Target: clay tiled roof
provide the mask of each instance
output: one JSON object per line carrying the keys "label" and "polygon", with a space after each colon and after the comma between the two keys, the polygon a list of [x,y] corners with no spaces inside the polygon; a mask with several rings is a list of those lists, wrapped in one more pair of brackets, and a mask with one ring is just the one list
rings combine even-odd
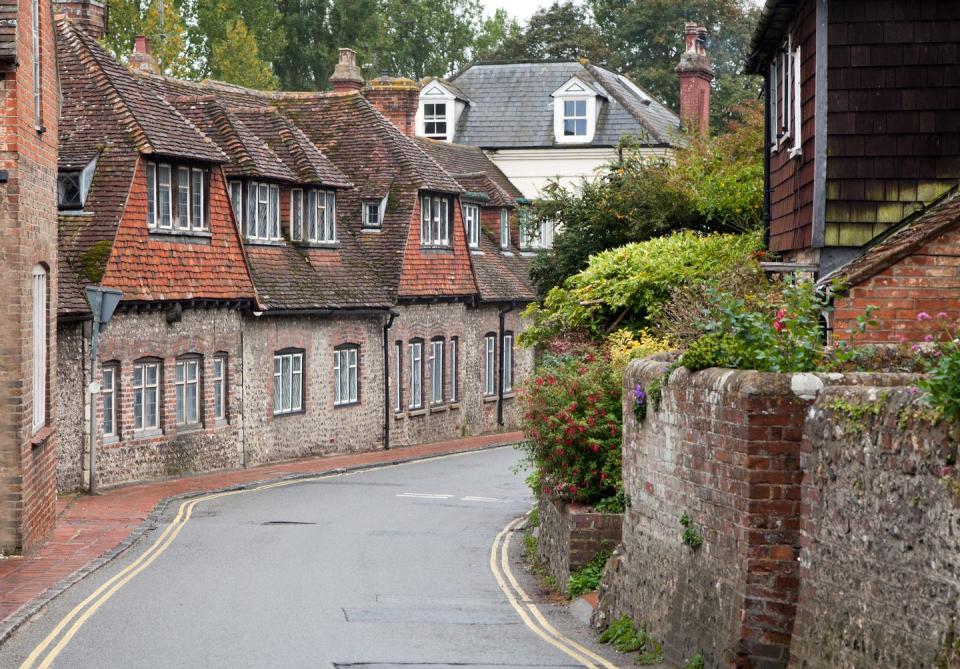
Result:
{"label": "clay tiled roof", "polygon": [[938,204],[930,207],[924,212],[909,218],[870,245],[863,254],[832,273],[820,279],[820,285],[826,285],[839,278],[847,287],[853,287],[873,277],[916,251],[922,246],[950,229],[960,226],[960,195],[952,195]]}
{"label": "clay tiled roof", "polygon": [[17,0],[0,0],[0,63],[15,62],[17,57],[17,30],[18,4]]}
{"label": "clay tiled roof", "polygon": [[63,47],[72,51],[86,67],[87,76],[92,77],[91,85],[96,87],[101,95],[117,111],[120,122],[141,153],[166,155],[216,163],[226,161],[227,157],[207,138],[170,104],[141,85],[128,69],[116,61],[93,39],[67,21],[59,21],[58,29]]}
{"label": "clay tiled roof", "polygon": [[529,277],[529,260],[518,253],[507,255],[502,254],[496,242],[485,231],[480,237],[480,253],[473,253],[471,257],[476,281],[482,301],[502,302],[506,301],[531,302],[537,298]]}
{"label": "clay tiled roof", "polygon": [[[516,199],[524,197],[521,193],[496,164],[491,161],[481,149],[461,144],[457,144],[424,138],[417,138],[417,142],[433,159],[459,182],[467,192],[475,189],[469,184],[464,182],[463,176],[485,175],[495,186],[485,185],[477,190],[485,192],[500,206],[514,206]],[[473,185],[478,185],[474,180]]]}

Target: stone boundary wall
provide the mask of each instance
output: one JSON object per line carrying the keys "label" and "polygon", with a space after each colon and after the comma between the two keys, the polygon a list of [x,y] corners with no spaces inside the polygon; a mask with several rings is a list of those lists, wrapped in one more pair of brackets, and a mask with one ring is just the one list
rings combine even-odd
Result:
{"label": "stone boundary wall", "polygon": [[623,514],[594,512],[591,507],[551,498],[542,493],[539,500],[539,516],[538,557],[561,589],[565,589],[571,573],[585,566],[602,550],[613,550],[621,540]]}
{"label": "stone boundary wall", "polygon": [[791,667],[960,667],[957,618],[960,612],[960,490],[956,460],[960,427],[931,424],[917,408],[917,396],[907,388],[828,387],[807,416],[801,463],[803,472],[800,595],[791,651]]}
{"label": "stone boundary wall", "polygon": [[[930,650],[952,643],[958,593],[955,587],[959,564],[952,495],[937,478],[944,464],[955,460],[956,440],[946,455],[942,430],[913,428],[902,408],[878,403],[880,397],[916,398],[905,387],[917,378],[907,374],[775,374],[735,370],[672,371],[658,408],[653,400],[641,425],[633,416],[633,389],[638,383],[648,389],[669,369],[666,363],[648,359],[631,364],[624,381],[624,484],[632,502],[624,518],[623,541],[607,567],[594,623],[599,627],[625,612],[663,644],[666,660],[678,663],[701,652],[708,667],[934,666]],[[917,507],[932,499],[934,518],[918,518]],[[688,516],[693,541],[684,542],[683,516]],[[880,644],[889,648],[889,661],[878,661]],[[921,615],[924,601],[939,610]],[[836,403],[843,392],[851,396],[850,404]],[[864,527],[858,536],[853,519]]]}

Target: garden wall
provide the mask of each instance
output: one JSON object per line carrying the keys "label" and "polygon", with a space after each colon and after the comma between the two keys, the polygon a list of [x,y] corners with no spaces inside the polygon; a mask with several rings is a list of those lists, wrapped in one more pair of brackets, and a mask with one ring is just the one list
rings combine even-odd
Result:
{"label": "garden wall", "polygon": [[[677,663],[702,652],[708,667],[932,667],[944,659],[960,632],[954,620],[960,595],[960,498],[953,469],[958,438],[930,425],[908,385],[916,377],[892,374],[794,375],[713,369],[692,373],[682,368],[672,373],[657,410],[653,397],[642,425],[633,417],[633,389],[638,383],[650,391],[668,365],[648,360],[631,364],[624,383],[624,485],[632,503],[624,517],[623,542],[607,567],[595,621],[599,626],[624,613],[645,624],[653,637],[662,642],[666,659]],[[690,520],[686,543],[680,520],[685,514]]]}
{"label": "garden wall", "polygon": [[[622,554],[609,571],[601,597],[601,615],[628,613],[636,621],[645,621],[652,636],[662,643],[667,660],[681,662],[699,651],[715,666],[783,667],[787,661],[798,587],[801,425],[808,402],[791,390],[791,376],[713,369],[693,374],[679,368],[664,387],[659,411],[652,398],[645,421],[639,426],[633,415],[633,388],[638,383],[649,390],[664,373],[667,363],[642,361],[631,364],[626,376],[624,398],[624,486],[631,500],[624,522]],[[703,542],[698,548],[684,543],[681,517],[690,517],[690,543]]]}
{"label": "garden wall", "polygon": [[802,457],[804,518],[801,539],[801,587],[791,655],[791,667],[960,667],[958,604],[960,600],[960,517],[956,462],[958,434],[932,424],[915,408],[917,395],[906,388],[889,389],[829,387],[807,417]]}
{"label": "garden wall", "polygon": [[542,493],[539,502],[539,514],[538,557],[560,588],[564,589],[571,573],[585,566],[599,553],[604,550],[612,551],[621,540],[623,514],[596,512],[590,507],[555,499]]}

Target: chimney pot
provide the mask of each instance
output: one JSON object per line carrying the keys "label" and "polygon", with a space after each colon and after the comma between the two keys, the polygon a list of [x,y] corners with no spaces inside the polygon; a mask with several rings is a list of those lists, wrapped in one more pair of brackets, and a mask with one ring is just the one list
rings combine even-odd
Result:
{"label": "chimney pot", "polygon": [[330,79],[331,86],[336,91],[343,92],[358,91],[362,89],[364,84],[362,73],[357,63],[357,58],[356,53],[353,49],[347,48],[339,48],[339,60]]}
{"label": "chimney pot", "polygon": [[147,72],[159,75],[160,71],[152,52],[151,41],[149,37],[143,35],[135,36],[134,49],[128,58],[128,62],[131,69]]}

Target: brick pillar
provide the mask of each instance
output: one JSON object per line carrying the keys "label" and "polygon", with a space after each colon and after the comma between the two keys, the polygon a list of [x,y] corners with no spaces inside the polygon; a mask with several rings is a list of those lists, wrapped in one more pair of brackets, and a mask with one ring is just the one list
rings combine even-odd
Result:
{"label": "brick pillar", "polygon": [[706,29],[689,22],[685,24],[685,50],[675,70],[680,78],[680,118],[685,127],[697,129],[699,133],[706,135],[709,131],[709,122],[711,83],[714,78],[714,72],[706,51]]}
{"label": "brick pillar", "polygon": [[404,78],[381,76],[369,82],[364,90],[364,95],[373,106],[409,137],[415,137],[416,121],[416,116],[419,104],[419,88],[414,81]]}

